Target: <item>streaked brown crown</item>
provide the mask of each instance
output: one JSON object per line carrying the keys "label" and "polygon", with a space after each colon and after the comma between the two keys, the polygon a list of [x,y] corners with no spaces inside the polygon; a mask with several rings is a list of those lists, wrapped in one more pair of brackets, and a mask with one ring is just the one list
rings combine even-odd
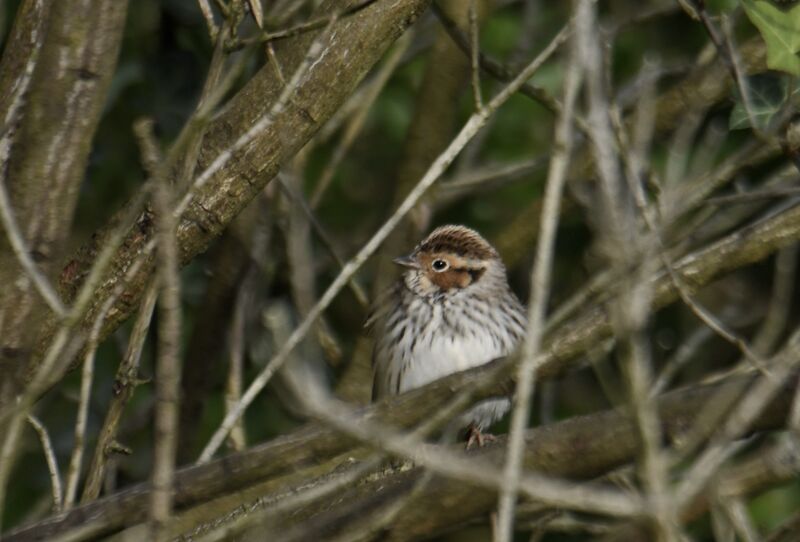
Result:
{"label": "streaked brown crown", "polygon": [[415,248],[415,252],[442,253],[452,253],[470,259],[488,260],[499,258],[496,250],[476,231],[461,225],[446,225],[437,228]]}

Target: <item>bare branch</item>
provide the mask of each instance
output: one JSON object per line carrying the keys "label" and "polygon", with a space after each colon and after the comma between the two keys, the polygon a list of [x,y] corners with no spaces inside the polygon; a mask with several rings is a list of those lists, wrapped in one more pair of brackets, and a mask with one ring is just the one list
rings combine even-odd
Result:
{"label": "bare branch", "polygon": [[59,471],[58,464],[48,432],[42,423],[34,415],[28,415],[27,420],[38,434],[49,470],[50,476],[54,510],[61,511],[63,502],[61,478]]}
{"label": "bare branch", "polygon": [[201,11],[208,27],[209,34],[212,42],[216,41],[218,35],[219,29],[215,23],[213,13],[210,5],[209,0],[198,0],[198,4]]}
{"label": "bare branch", "polygon": [[776,255],[772,291],[768,311],[760,328],[752,342],[753,350],[762,355],[767,355],[771,354],[781,336],[785,331],[791,309],[791,299],[793,298],[799,251],[798,246],[791,246],[782,250]]}
{"label": "bare branch", "polygon": [[80,398],[74,432],[74,442],[69,467],[66,478],[66,486],[64,496],[64,508],[68,509],[74,504],[77,494],[79,477],[81,473],[85,446],[86,432],[94,371],[95,356],[98,344],[102,319],[98,319],[88,339],[86,352],[84,358],[81,379]]}
{"label": "bare branch", "polygon": [[479,55],[480,44],[479,37],[477,0],[469,0],[469,27],[470,35],[471,81],[475,111],[480,111],[483,107],[483,100],[480,86]]}
{"label": "bare branch", "polygon": [[117,370],[113,389],[114,393],[101,428],[82,494],[81,502],[87,502],[95,499],[99,496],[106,469],[107,459],[112,450],[112,446],[124,409],[131,397],[139,381],[138,369],[142,351],[149,328],[158,292],[154,282],[147,290],[132,329],[125,355]]}
{"label": "bare branch", "polygon": [[[243,384],[245,349],[245,318],[246,300],[250,293],[243,287],[238,290],[228,333],[228,376],[226,380],[225,397],[225,407],[227,412],[240,400]],[[246,448],[247,442],[244,424],[240,421],[230,432],[230,440],[231,448],[235,451],[240,451]],[[244,282],[243,286],[248,284]]]}
{"label": "bare branch", "polygon": [[266,32],[253,38],[248,38],[240,40],[234,45],[229,48],[235,50],[249,45],[255,43],[266,43],[288,38],[325,27],[336,21],[338,19],[352,15],[368,7],[377,0],[361,0],[355,4],[330,15],[315,18],[287,29],[270,32]]}
{"label": "bare branch", "polygon": [[158,247],[159,323],[156,368],[156,399],[152,483],[153,489],[150,505],[151,536],[155,540],[161,540],[166,522],[172,514],[174,473],[178,433],[178,408],[180,381],[181,324],[182,320],[181,307],[178,248],[175,236],[176,220],[172,212],[172,191],[167,185],[166,176],[159,176],[154,192]]}
{"label": "bare branch", "polygon": [[[316,217],[312,208],[302,195],[289,184],[283,175],[279,175],[278,180],[281,187],[284,191],[303,212],[319,238],[326,249],[340,267],[344,267],[345,263],[335,246],[334,242],[326,230]],[[367,295],[363,288],[356,278],[352,277],[348,284],[355,298],[363,307],[367,307],[369,303]]]}
{"label": "bare branch", "polygon": [[[5,505],[9,479],[19,443],[19,436],[21,432],[23,420],[21,416],[14,416],[5,426],[6,434],[0,449],[0,511],[5,510]],[[2,532],[2,516],[0,516],[0,532]]]}
{"label": "bare branch", "polygon": [[538,357],[545,328],[545,312],[550,291],[552,270],[561,201],[573,144],[574,107],[581,84],[583,69],[579,60],[577,38],[573,36],[570,59],[564,84],[564,104],[558,120],[554,141],[554,152],[551,157],[545,191],[543,208],[534,264],[531,275],[531,291],[528,312],[528,322],[516,376],[517,386],[512,414],[507,457],[503,472],[503,484],[499,499],[496,541],[509,542],[513,535],[514,512],[518,487],[516,482],[522,478],[523,433],[528,424],[531,400],[533,393]]}

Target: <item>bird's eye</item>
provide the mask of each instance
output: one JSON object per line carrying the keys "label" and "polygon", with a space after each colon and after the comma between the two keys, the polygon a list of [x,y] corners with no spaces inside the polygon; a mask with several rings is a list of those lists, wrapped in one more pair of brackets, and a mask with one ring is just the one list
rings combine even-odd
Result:
{"label": "bird's eye", "polygon": [[437,259],[432,262],[432,267],[434,271],[438,272],[442,272],[448,268],[448,262],[442,259]]}

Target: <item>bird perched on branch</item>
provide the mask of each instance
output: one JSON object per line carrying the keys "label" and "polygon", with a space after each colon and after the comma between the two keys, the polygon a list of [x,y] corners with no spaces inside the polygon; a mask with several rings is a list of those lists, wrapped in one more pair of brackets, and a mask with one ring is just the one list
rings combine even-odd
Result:
{"label": "bird perched on branch", "polygon": [[[419,387],[444,376],[483,364],[512,352],[524,334],[527,313],[508,285],[505,268],[496,250],[476,231],[460,225],[447,225],[436,229],[416,247],[410,255],[393,260],[405,268],[403,275],[384,297],[370,321],[375,333],[373,400]],[[475,443],[482,444],[486,436],[482,432],[507,412],[510,406],[509,398],[485,400],[465,413],[459,424],[467,429],[468,447]]]}

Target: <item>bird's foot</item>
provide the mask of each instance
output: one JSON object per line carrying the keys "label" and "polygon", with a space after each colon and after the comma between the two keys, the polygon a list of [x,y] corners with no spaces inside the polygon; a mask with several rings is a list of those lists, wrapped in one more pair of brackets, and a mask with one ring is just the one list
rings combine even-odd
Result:
{"label": "bird's foot", "polygon": [[495,441],[496,437],[490,433],[485,433],[481,432],[480,428],[471,424],[467,429],[466,438],[467,436],[466,447],[467,450],[472,449],[477,444],[478,447],[482,447],[486,443]]}

